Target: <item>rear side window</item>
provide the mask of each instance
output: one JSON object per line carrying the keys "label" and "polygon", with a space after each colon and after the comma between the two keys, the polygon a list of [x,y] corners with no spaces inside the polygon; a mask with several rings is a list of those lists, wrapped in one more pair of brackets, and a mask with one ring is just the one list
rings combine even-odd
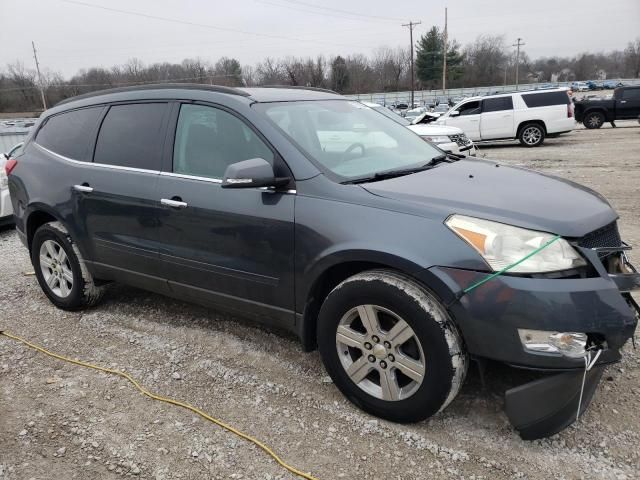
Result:
{"label": "rear side window", "polygon": [[96,145],[94,159],[95,163],[143,169],[157,171],[161,170],[161,152],[164,136],[163,122],[167,104],[161,103],[144,103],[142,104],[114,105],[110,108],[101,126]]}
{"label": "rear side window", "polygon": [[90,154],[89,149],[93,142],[93,136],[103,107],[94,107],[71,111],[50,117],[39,131],[35,140],[39,145],[60,155],[79,161],[90,161]]}
{"label": "rear side window", "polygon": [[637,89],[626,89],[622,91],[622,99],[627,100],[640,100],[640,88],[635,88]]}
{"label": "rear side window", "polygon": [[252,129],[237,117],[223,110],[207,106],[186,104],[181,106],[176,132],[173,161],[173,171],[177,173],[221,179],[230,164],[254,158],[261,158],[273,164],[274,160],[274,154]]}
{"label": "rear side window", "polygon": [[570,103],[570,99],[566,91],[556,91],[552,92],[536,93],[526,94],[522,94],[522,97],[526,105],[530,108],[555,105],[566,105]]}
{"label": "rear side window", "polygon": [[483,100],[483,112],[491,112],[507,110],[513,110],[513,103],[511,95],[506,97],[490,98]]}

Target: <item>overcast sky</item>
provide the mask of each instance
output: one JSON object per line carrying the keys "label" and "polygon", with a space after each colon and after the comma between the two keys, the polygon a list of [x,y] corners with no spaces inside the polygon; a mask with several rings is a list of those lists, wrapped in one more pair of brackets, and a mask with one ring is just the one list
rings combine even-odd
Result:
{"label": "overcast sky", "polygon": [[585,51],[605,51],[624,48],[629,41],[640,36],[640,0],[533,0],[278,0],[0,0],[0,71],[9,63],[19,60],[33,68],[31,40],[35,41],[41,66],[69,77],[80,69],[95,66],[111,67],[135,56],[145,63],[164,61],[178,62],[187,57],[197,57],[214,62],[222,56],[236,57],[243,64],[254,64],[266,57],[349,54],[354,53],[370,54],[376,47],[408,45],[408,30],[400,25],[410,20],[423,22],[415,30],[416,38],[433,25],[444,26],[444,7],[448,7],[450,36],[464,45],[482,34],[500,34],[510,45],[520,36],[527,45],[523,48],[531,57],[574,54]]}

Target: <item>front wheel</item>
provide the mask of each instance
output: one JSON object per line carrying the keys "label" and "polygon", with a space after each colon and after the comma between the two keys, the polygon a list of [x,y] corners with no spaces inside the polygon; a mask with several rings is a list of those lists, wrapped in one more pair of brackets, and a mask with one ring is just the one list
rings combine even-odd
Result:
{"label": "front wheel", "polygon": [[536,147],[540,145],[544,142],[545,136],[545,132],[543,127],[539,124],[528,124],[521,128],[519,139],[521,144],[527,147]]}
{"label": "front wheel", "polygon": [[456,396],[464,381],[468,361],[457,329],[440,303],[428,290],[404,275],[385,270],[373,270],[354,275],[341,283],[327,296],[320,310],[317,333],[319,349],[326,369],[336,385],[351,402],[371,414],[396,422],[415,422],[430,417],[447,406]]}

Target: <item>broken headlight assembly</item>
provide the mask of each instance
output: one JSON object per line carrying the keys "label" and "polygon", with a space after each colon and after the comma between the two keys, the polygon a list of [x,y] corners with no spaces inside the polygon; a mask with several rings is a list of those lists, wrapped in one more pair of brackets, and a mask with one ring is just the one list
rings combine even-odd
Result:
{"label": "broken headlight assembly", "polygon": [[[549,233],[531,230],[487,220],[455,214],[449,217],[445,223],[452,231],[476,250],[494,271],[499,271],[520,261],[535,250],[554,240],[555,236]],[[586,262],[566,240],[559,238],[542,250],[509,269],[509,273],[541,273],[565,270],[585,266]]]}
{"label": "broken headlight assembly", "polygon": [[572,332],[562,332],[522,329],[518,329],[519,336],[524,349],[530,352],[557,354],[572,358],[581,358],[585,355],[588,338],[586,333]]}

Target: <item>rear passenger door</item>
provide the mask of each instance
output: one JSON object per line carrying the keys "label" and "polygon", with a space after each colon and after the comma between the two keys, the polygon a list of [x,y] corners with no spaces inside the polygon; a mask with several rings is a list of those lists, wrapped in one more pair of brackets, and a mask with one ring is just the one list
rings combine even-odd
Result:
{"label": "rear passenger door", "polygon": [[158,243],[160,206],[157,193],[159,173],[161,169],[164,143],[168,118],[168,103],[117,104],[109,106],[102,119],[93,150],[93,163],[87,165],[74,187],[76,218],[81,223],[90,248],[90,259],[98,277],[121,280],[145,288],[166,290],[166,283],[161,280],[161,268],[158,256]]}
{"label": "rear passenger door", "polygon": [[506,97],[487,98],[483,100],[480,128],[481,136],[482,140],[506,138],[515,137],[513,101],[511,96],[504,96]]}
{"label": "rear passenger door", "polygon": [[293,281],[294,239],[294,211],[295,191],[270,191],[258,188],[221,189],[221,181],[228,165],[252,158],[262,158],[273,164],[276,176],[292,176],[277,154],[248,122],[223,106],[185,103],[177,106],[170,129],[175,135],[172,159],[160,176],[157,200],[164,203],[158,235],[161,257],[165,264],[167,280],[174,295],[203,303],[235,309],[281,326],[290,326],[294,319],[294,285]]}

